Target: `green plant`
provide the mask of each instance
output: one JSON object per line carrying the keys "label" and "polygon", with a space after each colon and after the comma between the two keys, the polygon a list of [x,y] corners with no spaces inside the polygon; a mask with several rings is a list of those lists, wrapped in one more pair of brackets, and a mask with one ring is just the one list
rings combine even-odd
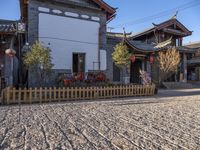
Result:
{"label": "green plant", "polygon": [[117,44],[114,48],[114,52],[112,54],[112,58],[116,66],[118,66],[120,68],[126,67],[130,65],[130,57],[131,55],[128,50],[128,47],[122,43]]}
{"label": "green plant", "polygon": [[[122,72],[122,74],[124,69],[127,74],[130,66],[130,62],[131,64],[130,57],[133,55],[128,51],[128,47],[122,43],[117,44],[114,48],[114,52],[112,54],[112,58],[116,66],[120,67],[119,68]],[[123,77],[123,74],[122,75]]]}
{"label": "green plant", "polygon": [[37,41],[36,43],[31,46],[31,50],[26,53],[25,54],[23,58],[23,62],[29,71],[33,71],[38,75],[39,79],[40,86],[42,86],[42,85],[45,80],[47,76],[48,75],[50,74],[53,67],[53,65],[51,59],[51,50],[48,48],[44,47],[41,43]]}

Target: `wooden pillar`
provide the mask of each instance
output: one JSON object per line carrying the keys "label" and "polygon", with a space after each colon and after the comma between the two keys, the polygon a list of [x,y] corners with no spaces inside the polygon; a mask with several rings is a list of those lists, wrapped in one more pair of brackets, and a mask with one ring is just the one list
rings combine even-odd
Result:
{"label": "wooden pillar", "polygon": [[183,82],[187,82],[187,56],[184,52],[183,54],[183,65],[184,69],[183,67],[184,73],[184,78]]}
{"label": "wooden pillar", "polygon": [[146,61],[142,60],[142,70],[145,71],[145,62]]}
{"label": "wooden pillar", "polygon": [[199,81],[200,81],[200,67],[196,67],[195,70],[196,76],[196,80]]}
{"label": "wooden pillar", "polygon": [[151,65],[149,61],[147,61],[147,73],[151,74]]}

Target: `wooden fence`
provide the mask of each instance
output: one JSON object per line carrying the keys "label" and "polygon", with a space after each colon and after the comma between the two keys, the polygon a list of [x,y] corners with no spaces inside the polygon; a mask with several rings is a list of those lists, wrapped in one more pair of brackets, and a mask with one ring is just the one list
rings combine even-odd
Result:
{"label": "wooden fence", "polygon": [[77,87],[59,88],[53,87],[55,88],[35,88],[23,89],[7,88],[2,91],[2,95],[3,101],[5,104],[30,103],[41,102],[39,103],[46,102],[60,101],[73,100],[78,100],[101,99],[114,98],[125,97],[146,96],[150,96],[154,95],[155,87],[155,85],[124,85],[122,86],[116,86],[94,87]]}

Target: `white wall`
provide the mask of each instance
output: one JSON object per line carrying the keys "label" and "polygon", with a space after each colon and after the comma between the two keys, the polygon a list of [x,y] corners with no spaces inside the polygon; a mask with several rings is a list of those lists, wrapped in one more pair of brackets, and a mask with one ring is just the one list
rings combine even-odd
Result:
{"label": "white wall", "polygon": [[[41,13],[39,15],[39,40],[43,42],[44,42],[45,46],[47,46],[51,48],[54,67],[54,69],[72,69],[72,54],[73,52],[77,52],[86,53],[86,71],[91,70],[93,70],[93,65],[94,67],[93,62],[98,62],[98,58],[99,28],[100,27],[99,23],[91,21],[83,20],[72,18],[53,15]],[[94,65],[96,66],[94,69],[98,69],[98,65]]]}

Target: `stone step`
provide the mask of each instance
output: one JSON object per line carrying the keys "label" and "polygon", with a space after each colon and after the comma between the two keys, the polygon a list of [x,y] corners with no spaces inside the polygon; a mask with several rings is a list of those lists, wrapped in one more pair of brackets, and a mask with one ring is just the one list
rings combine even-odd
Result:
{"label": "stone step", "polygon": [[168,89],[187,89],[196,88],[192,85],[194,84],[189,83],[179,82],[163,82],[163,85]]}

